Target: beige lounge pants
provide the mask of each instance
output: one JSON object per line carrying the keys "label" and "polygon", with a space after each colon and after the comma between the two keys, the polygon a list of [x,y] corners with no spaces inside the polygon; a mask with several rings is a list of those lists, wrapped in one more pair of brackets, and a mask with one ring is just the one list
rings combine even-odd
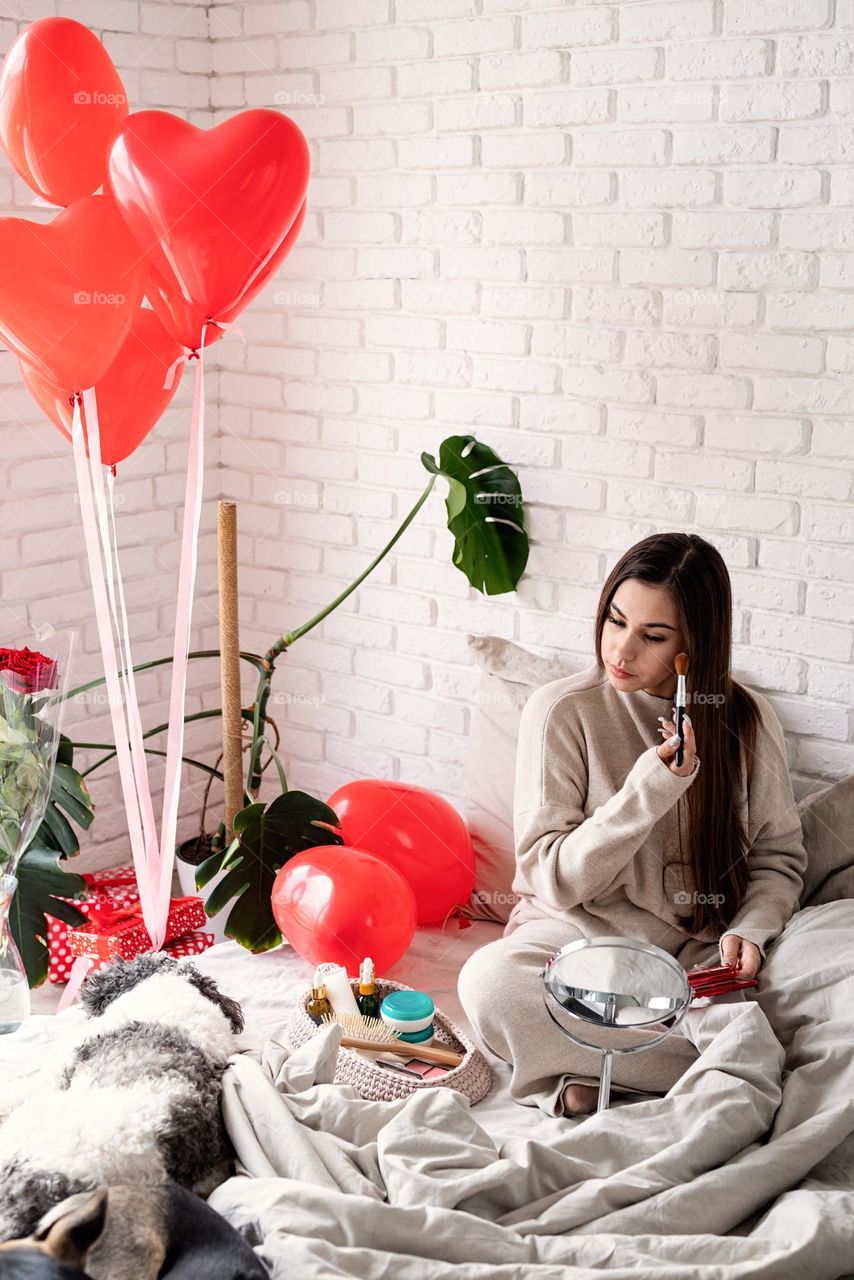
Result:
{"label": "beige lounge pants", "polygon": [[[571,1082],[598,1086],[602,1057],[597,1051],[574,1045],[551,1019],[544,1004],[542,972],[548,958],[565,945],[584,936],[578,928],[566,922],[545,918],[522,923],[509,934],[480,948],[464,964],[457,983],[461,1003],[477,1037],[488,1050],[512,1066],[511,1097],[518,1103],[538,1106],[550,1115],[564,1115],[562,1091]],[[613,1056],[612,1088],[615,1093],[665,1094],[699,1056],[695,1046],[676,1029],[656,1047]],[[654,1040],[661,1030],[631,1029],[628,1042],[637,1044],[639,1039]],[[614,1046],[626,1041],[619,1031],[604,1031],[608,1044]],[[587,1039],[601,1035],[596,1027],[577,1022]],[[573,1020],[567,1015],[561,1020],[573,1030]]]}

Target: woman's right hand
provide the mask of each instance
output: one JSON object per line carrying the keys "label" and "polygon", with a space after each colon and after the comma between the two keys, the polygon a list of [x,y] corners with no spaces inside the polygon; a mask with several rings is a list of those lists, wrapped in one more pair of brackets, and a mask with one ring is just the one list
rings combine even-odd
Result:
{"label": "woman's right hand", "polygon": [[686,714],[683,719],[683,729],[684,745],[682,766],[677,767],[675,761],[678,745],[675,723],[671,721],[664,721],[659,731],[666,738],[657,749],[657,754],[670,771],[680,777],[688,776],[693,773],[696,753],[696,745],[693,728],[689,718]]}

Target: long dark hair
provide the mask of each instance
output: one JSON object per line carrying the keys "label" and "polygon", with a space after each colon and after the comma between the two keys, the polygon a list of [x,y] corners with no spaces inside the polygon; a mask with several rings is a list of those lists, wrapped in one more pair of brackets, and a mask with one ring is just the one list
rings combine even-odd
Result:
{"label": "long dark hair", "polygon": [[[595,623],[595,651],[598,665],[604,669],[601,651],[602,631],[617,587],[627,578],[669,588],[675,603],[690,659],[687,703],[702,763],[697,778],[676,805],[680,861],[691,869],[694,893],[692,912],[683,922],[691,936],[710,930],[723,932],[737,913],[748,883],[747,836],[736,808],[742,782],[749,782],[760,711],[750,692],[731,677],[732,594],[728,569],[716,548],[696,534],[664,533],[649,536],[630,548],[613,568],[602,589]],[[685,858],[685,839],[690,856]]]}

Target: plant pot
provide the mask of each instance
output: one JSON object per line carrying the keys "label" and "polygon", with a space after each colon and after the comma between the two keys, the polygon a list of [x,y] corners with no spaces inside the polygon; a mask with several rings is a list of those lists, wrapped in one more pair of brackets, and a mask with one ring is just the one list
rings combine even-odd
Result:
{"label": "plant pot", "polygon": [[[176,852],[176,865],[180,887],[183,896],[197,896],[205,900],[226,873],[220,872],[210,880],[203,890],[197,890],[195,883],[195,874],[200,861],[196,861],[200,837],[193,837],[179,845]],[[205,931],[213,934],[215,942],[226,941],[225,924],[234,903],[229,903],[227,907],[209,919],[204,927]]]}

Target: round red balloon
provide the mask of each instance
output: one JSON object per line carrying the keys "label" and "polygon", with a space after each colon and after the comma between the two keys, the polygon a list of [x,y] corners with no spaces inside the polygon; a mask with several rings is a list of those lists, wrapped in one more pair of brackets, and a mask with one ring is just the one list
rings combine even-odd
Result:
{"label": "round red balloon", "polygon": [[385,973],[404,955],[413,937],[416,924],[416,904],[412,889],[392,866],[362,849],[336,845],[324,845],[305,850],[288,861],[277,874],[272,893],[272,911],[283,936],[302,957],[314,964],[328,961],[342,964],[350,975],[357,975],[362,959],[370,955],[379,973]]}
{"label": "round red balloon", "polygon": [[10,46],[0,73],[0,141],[17,173],[42,197],[62,207],[96,191],[105,182],[108,150],[123,119],[129,114],[125,88],[103,44],[85,25],[66,17],[47,17],[29,23]]}
{"label": "round red balloon", "polygon": [[475,861],[471,839],[464,820],[448,802],[433,792],[417,786],[378,780],[362,780],[345,784],[326,801],[339,817],[340,831],[346,844],[368,850],[400,871],[413,889],[418,907],[418,924],[443,923],[451,907],[467,903],[474,887]]}
{"label": "round red balloon", "polygon": [[[139,308],[126,340],[112,364],[96,386],[101,455],[103,465],[116,465],[132,454],[152,429],[175,394],[181,379],[183,364],[177,364],[171,388],[165,388],[164,383],[168,370],[183,351],[181,345],[167,333],[152,309]],[[72,412],[68,389],[59,388],[23,361],[19,361],[24,382],[33,397],[48,417],[67,439],[71,440]],[[84,436],[88,455],[88,430],[85,405],[81,408]]]}

